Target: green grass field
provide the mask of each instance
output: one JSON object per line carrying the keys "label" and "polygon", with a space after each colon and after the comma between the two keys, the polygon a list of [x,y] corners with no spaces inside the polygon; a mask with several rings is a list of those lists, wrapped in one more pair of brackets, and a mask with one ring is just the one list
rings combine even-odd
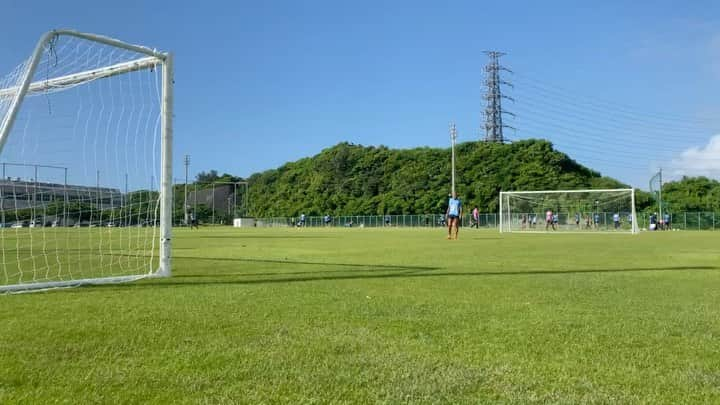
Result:
{"label": "green grass field", "polygon": [[0,296],[0,403],[529,403],[720,403],[720,233],[690,232],[645,233],[638,235],[524,235],[462,229],[459,241],[447,241],[441,229],[216,229],[174,231],[174,277],[127,284]]}

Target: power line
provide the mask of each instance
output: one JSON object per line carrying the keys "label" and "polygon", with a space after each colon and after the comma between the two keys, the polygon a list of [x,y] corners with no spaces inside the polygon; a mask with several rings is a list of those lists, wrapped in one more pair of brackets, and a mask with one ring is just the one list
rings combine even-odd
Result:
{"label": "power line", "polygon": [[618,112],[622,112],[630,114],[633,116],[646,116],[658,121],[664,121],[675,122],[679,121],[692,122],[702,125],[701,122],[712,123],[718,123],[717,119],[709,117],[697,116],[691,117],[679,115],[673,112],[664,112],[660,111],[652,112],[640,110],[635,106],[624,105],[616,100],[606,100],[596,97],[591,97],[579,95],[576,91],[570,90],[553,84],[549,84],[525,74],[518,73],[514,75],[522,82],[526,82],[531,86],[546,92],[553,93],[562,98],[575,100],[602,109]]}
{"label": "power line", "polygon": [[577,103],[573,103],[566,100],[542,94],[527,93],[522,95],[516,107],[521,109],[523,105],[535,105],[544,110],[549,110],[557,112],[560,116],[574,116],[585,121],[594,121],[599,123],[604,126],[612,126],[618,128],[622,128],[635,127],[656,132],[671,134],[670,138],[676,138],[679,133],[687,134],[688,133],[701,134],[705,137],[708,132],[714,132],[712,125],[706,125],[694,127],[675,124],[668,124],[660,123],[656,120],[648,120],[640,116],[624,116],[616,111],[607,110],[605,111],[585,107]]}

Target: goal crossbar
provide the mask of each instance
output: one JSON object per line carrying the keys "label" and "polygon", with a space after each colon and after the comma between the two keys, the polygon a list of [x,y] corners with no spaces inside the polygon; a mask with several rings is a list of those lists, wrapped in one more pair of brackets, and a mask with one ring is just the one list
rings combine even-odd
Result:
{"label": "goal crossbar", "polygon": [[[41,81],[33,82],[28,86],[27,94],[37,93],[56,88],[62,88],[98,79],[106,78],[121,74],[152,68],[162,63],[162,61],[155,57],[147,57],[139,59],[121,63],[105,67],[72,74]],[[17,93],[21,86],[16,86],[3,89],[0,89],[0,98]]]}
{"label": "goal crossbar", "polygon": [[560,194],[577,193],[600,192],[631,192],[634,190],[630,188],[623,188],[621,189],[594,189],[572,190],[552,190],[544,191],[540,190],[530,191],[501,191],[500,194],[503,195],[533,194]]}

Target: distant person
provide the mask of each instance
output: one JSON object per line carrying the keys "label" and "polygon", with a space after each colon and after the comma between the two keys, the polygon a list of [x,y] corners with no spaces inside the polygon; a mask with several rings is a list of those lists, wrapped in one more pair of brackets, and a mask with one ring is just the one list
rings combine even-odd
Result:
{"label": "distant person", "polygon": [[652,213],[654,214],[651,214],[649,219],[650,221],[649,230],[656,230],[657,228],[657,213]]}
{"label": "distant person", "polygon": [[323,220],[325,225],[325,226],[329,226],[331,224],[332,220],[331,216],[329,215],[325,215]]}
{"label": "distant person", "polygon": [[614,215],[613,213],[613,221],[615,230],[619,229],[620,227],[620,217],[619,213],[615,213]]}
{"label": "distant person", "polygon": [[591,229],[591,225],[592,219],[591,221],[591,216],[589,213],[585,215],[585,229]]}
{"label": "distant person", "polygon": [[546,225],[545,230],[547,231],[551,226],[554,231],[555,228],[553,224],[553,214],[552,210],[548,209],[546,212],[545,217],[546,215]]}
{"label": "distant person", "polygon": [[196,228],[194,229],[199,229],[195,212],[194,211],[190,213],[190,225],[191,229]]}
{"label": "distant person", "polygon": [[575,220],[576,228],[579,229],[580,229],[580,221],[581,217],[580,213],[576,212],[575,216]]}
{"label": "distant person", "polygon": [[473,226],[477,229],[479,228],[479,211],[477,206],[474,206],[473,210],[472,211],[472,215],[473,223],[470,225]]}
{"label": "distant person", "polygon": [[553,230],[555,230],[559,228],[559,215],[556,213],[554,213],[552,218],[553,226]]}
{"label": "distant person", "polygon": [[664,229],[667,230],[671,230],[671,218],[670,214],[666,213],[663,215],[664,223]]}
{"label": "distant person", "polygon": [[446,213],[448,229],[448,239],[452,239],[452,232],[454,228],[455,233],[454,238],[456,241],[458,238],[459,226],[460,217],[462,216],[462,206],[461,201],[457,198],[457,194],[453,191],[449,199],[448,203],[448,207]]}
{"label": "distant person", "polygon": [[303,227],[305,226],[306,218],[305,213],[301,214],[300,219],[298,225],[299,227]]}
{"label": "distant person", "polygon": [[385,226],[390,226],[391,224],[391,216],[389,215],[385,215],[384,219],[385,223]]}
{"label": "distant person", "polygon": [[594,225],[596,229],[599,228],[600,222],[600,217],[599,213],[595,213],[594,216]]}
{"label": "distant person", "polygon": [[521,217],[521,230],[525,230],[527,226],[528,217],[527,214],[523,214]]}
{"label": "distant person", "polygon": [[535,228],[537,224],[537,216],[536,214],[532,214],[531,221],[531,228]]}

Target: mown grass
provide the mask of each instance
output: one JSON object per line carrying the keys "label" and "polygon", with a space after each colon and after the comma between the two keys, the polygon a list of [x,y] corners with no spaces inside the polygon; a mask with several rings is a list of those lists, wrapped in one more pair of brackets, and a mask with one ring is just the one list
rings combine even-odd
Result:
{"label": "mown grass", "polygon": [[113,286],[81,288],[43,293],[0,296],[0,403],[481,403],[485,402],[622,403],[720,403],[720,233],[686,232],[646,233],[639,235],[500,235],[493,231],[462,230],[460,241],[446,241],[442,230],[412,229],[224,229],[176,230],[174,241],[174,277]]}

